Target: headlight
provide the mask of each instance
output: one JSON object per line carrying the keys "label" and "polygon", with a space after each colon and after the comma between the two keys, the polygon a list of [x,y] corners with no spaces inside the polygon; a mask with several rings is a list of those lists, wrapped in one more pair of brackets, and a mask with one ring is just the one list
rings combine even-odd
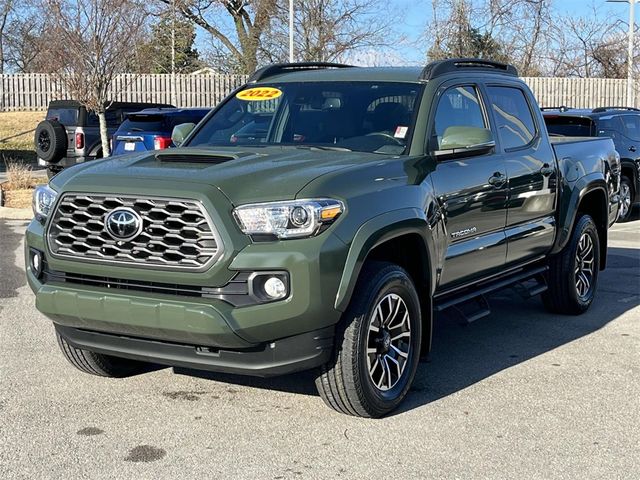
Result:
{"label": "headlight", "polygon": [[47,218],[58,194],[47,185],[42,186],[37,186],[34,191],[32,205],[34,216],[39,220]]}
{"label": "headlight", "polygon": [[250,235],[274,235],[281,239],[298,238],[313,236],[320,232],[323,227],[333,222],[345,210],[342,202],[330,199],[314,199],[310,200],[298,200],[244,205],[235,209],[234,213],[238,224],[243,233]]}

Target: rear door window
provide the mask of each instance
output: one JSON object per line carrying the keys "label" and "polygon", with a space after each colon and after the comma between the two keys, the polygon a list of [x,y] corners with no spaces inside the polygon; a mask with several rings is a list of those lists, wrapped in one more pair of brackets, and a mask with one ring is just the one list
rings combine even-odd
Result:
{"label": "rear door window", "polygon": [[526,146],[533,141],[536,135],[536,130],[535,123],[531,109],[523,91],[517,87],[494,86],[489,86],[488,91],[501,142],[505,150],[515,149]]}
{"label": "rear door window", "polygon": [[636,141],[640,141],[640,115],[621,115],[620,118],[622,122],[623,126],[623,134],[628,138]]}

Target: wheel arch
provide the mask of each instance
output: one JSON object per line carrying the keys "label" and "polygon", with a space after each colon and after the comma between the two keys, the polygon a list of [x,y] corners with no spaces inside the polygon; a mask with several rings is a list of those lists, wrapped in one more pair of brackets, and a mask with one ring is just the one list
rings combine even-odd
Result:
{"label": "wheel arch", "polygon": [[370,220],[360,227],[351,243],[343,271],[334,308],[344,312],[349,304],[359,276],[363,266],[367,260],[388,261],[397,264],[409,273],[419,294],[423,316],[423,352],[427,353],[430,349],[432,333],[432,295],[436,284],[434,260],[435,256],[435,248],[431,230],[423,212],[417,209],[404,209],[386,213]]}
{"label": "wheel arch", "polygon": [[[609,203],[606,182],[600,177],[589,182],[578,182],[572,190],[570,198],[565,207],[561,209],[559,224],[559,234],[553,249],[551,253],[557,253],[562,250],[569,240],[580,214],[588,214],[593,218],[598,232],[600,247],[600,271],[606,267],[606,257],[608,241],[608,230],[609,222],[608,207]],[[582,180],[588,179],[584,176]]]}

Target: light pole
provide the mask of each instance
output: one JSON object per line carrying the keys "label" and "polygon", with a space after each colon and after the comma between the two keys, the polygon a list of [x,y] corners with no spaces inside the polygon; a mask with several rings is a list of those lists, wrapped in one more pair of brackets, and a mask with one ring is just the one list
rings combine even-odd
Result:
{"label": "light pole", "polygon": [[294,0],[289,0],[289,62],[292,63],[294,62]]}
{"label": "light pole", "polygon": [[640,0],[606,0],[610,3],[629,3],[629,19],[628,42],[627,78],[627,102],[628,106],[633,107],[635,106],[633,78],[634,41],[635,21],[635,3]]}

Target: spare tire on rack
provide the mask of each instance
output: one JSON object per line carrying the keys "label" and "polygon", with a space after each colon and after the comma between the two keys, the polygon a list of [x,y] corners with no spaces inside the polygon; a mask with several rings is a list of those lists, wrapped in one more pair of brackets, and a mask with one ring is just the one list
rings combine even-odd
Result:
{"label": "spare tire on rack", "polygon": [[65,156],[67,148],[67,135],[65,127],[56,120],[44,120],[38,124],[35,131],[34,144],[37,156],[41,159],[49,163],[54,163],[58,162]]}

